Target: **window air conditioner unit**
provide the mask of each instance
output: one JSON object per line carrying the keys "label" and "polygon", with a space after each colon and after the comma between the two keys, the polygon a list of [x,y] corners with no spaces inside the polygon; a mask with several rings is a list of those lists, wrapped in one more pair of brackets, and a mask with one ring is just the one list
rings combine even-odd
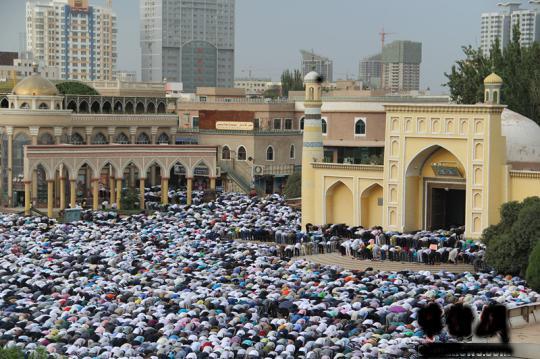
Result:
{"label": "window air conditioner unit", "polygon": [[263,175],[264,171],[264,166],[256,165],[254,165],[253,168],[253,174],[257,176]]}

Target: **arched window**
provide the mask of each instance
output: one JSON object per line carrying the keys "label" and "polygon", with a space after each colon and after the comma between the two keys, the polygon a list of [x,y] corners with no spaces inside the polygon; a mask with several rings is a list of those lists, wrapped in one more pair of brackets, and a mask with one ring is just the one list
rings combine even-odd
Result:
{"label": "arched window", "polygon": [[67,107],[67,109],[73,111],[73,112],[77,112],[77,106],[75,101],[70,101]]}
{"label": "arched window", "polygon": [[309,100],[314,100],[314,89],[315,88],[311,87],[309,89]]}
{"label": "arched window", "polygon": [[322,119],[321,121],[322,127],[322,134],[327,134],[327,121],[326,119]]}
{"label": "arched window", "polygon": [[30,107],[28,103],[24,103],[19,107],[22,109],[30,109]]}
{"label": "arched window", "polygon": [[166,107],[165,103],[161,102],[160,102],[157,108],[157,113],[162,114],[166,113]]}
{"label": "arched window", "polygon": [[128,114],[133,114],[134,112],[134,107],[132,102],[127,102],[129,103],[126,103],[125,109],[125,113]]}
{"label": "arched window", "polygon": [[304,118],[303,116],[300,120],[300,130],[304,130]]}
{"label": "arched window", "polygon": [[114,109],[114,113],[117,113],[118,114],[123,112],[123,106],[121,102],[119,101],[118,100],[115,104]]}
{"label": "arched window", "polygon": [[159,137],[158,138],[157,143],[160,144],[168,144],[169,142],[169,136],[165,133],[161,133]]}
{"label": "arched window", "polygon": [[129,144],[129,139],[127,135],[122,132],[116,136],[115,143],[120,144]]}
{"label": "arched window", "polygon": [[357,119],[355,125],[355,135],[365,135],[366,133],[366,123],[364,119]]}
{"label": "arched window", "polygon": [[150,102],[147,106],[147,113],[154,113],[156,112],[154,103]]}
{"label": "arched window", "polygon": [[272,146],[269,146],[266,151],[266,160],[269,161],[274,161],[274,150]]}
{"label": "arched window", "polygon": [[290,147],[290,150],[289,155],[290,159],[295,159],[295,147],[293,143]]}
{"label": "arched window", "polygon": [[89,113],[88,103],[85,101],[81,101],[79,105],[79,113]]}
{"label": "arched window", "polygon": [[240,146],[238,149],[237,154],[237,160],[243,161],[247,160],[247,154],[246,150],[244,146]]}
{"label": "arched window", "polygon": [[73,133],[71,136],[71,144],[76,145],[80,145],[84,144],[84,140],[82,136],[78,133]]}
{"label": "arched window", "polygon": [[104,135],[100,132],[95,135],[92,141],[92,144],[98,145],[107,144],[108,142],[106,136]]}
{"label": "arched window", "polygon": [[223,146],[222,151],[222,160],[229,160],[231,159],[230,155],[230,150],[228,146]]}
{"label": "arched window", "polygon": [[145,110],[144,105],[142,102],[138,102],[136,106],[136,112],[137,114],[141,114],[144,113]]}
{"label": "arched window", "polygon": [[101,111],[100,105],[99,102],[95,101],[97,102],[93,102],[91,108],[91,112],[94,113],[100,113]]}
{"label": "arched window", "polygon": [[41,110],[45,110],[49,109],[49,107],[46,103],[42,103],[39,105],[39,109]]}
{"label": "arched window", "polygon": [[39,137],[38,142],[38,144],[41,145],[51,145],[55,143],[53,136],[49,133],[44,133]]}
{"label": "arched window", "polygon": [[150,143],[150,139],[148,135],[146,133],[142,132],[142,134],[141,132],[137,138],[136,144],[148,144]]}
{"label": "arched window", "polygon": [[1,101],[0,106],[2,108],[9,108],[9,100],[8,102],[7,98],[3,98]]}
{"label": "arched window", "polygon": [[112,107],[110,102],[104,102],[102,107],[102,111],[103,113],[108,114],[112,113]]}

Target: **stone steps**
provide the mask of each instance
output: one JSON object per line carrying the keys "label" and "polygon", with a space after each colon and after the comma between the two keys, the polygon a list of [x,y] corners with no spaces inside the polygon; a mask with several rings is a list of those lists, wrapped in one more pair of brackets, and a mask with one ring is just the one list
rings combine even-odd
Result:
{"label": "stone steps", "polygon": [[426,265],[418,263],[383,261],[359,260],[346,256],[342,256],[338,253],[330,253],[301,257],[304,259],[323,265],[337,265],[347,269],[363,270],[370,267],[376,270],[387,271],[401,271],[405,270],[424,271],[436,272],[445,271],[456,273],[468,272],[475,273],[473,265],[463,264],[457,264],[457,265],[445,263],[433,265]]}

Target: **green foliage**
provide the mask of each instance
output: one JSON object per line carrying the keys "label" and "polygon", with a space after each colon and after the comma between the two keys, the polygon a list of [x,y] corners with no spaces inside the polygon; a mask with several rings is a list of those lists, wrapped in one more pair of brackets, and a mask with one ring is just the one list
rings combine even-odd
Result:
{"label": "green foliage", "polygon": [[539,243],[540,235],[540,197],[531,197],[526,199],[522,203],[514,202],[505,203],[501,208],[501,220],[499,224],[489,227],[483,232],[482,239],[486,244],[487,248],[486,253],[486,259],[487,263],[501,273],[524,276],[529,264],[529,255],[534,247]]}
{"label": "green foliage", "polygon": [[301,196],[301,173],[299,172],[295,172],[289,176],[283,190],[283,195],[288,198],[297,198]]}
{"label": "green foliage", "polygon": [[540,60],[540,43],[534,43],[531,47],[522,48],[519,41],[521,36],[517,24],[512,31],[514,35],[512,40],[502,52],[499,42],[495,42],[488,57],[483,54],[480,49],[475,49],[470,46],[462,48],[466,59],[458,60],[452,67],[450,73],[444,73],[449,81],[444,85],[449,87],[452,100],[458,103],[467,104],[473,104],[483,102],[484,94],[483,80],[493,71],[503,78],[504,84],[501,93],[501,101],[510,109],[532,119],[540,124]]}
{"label": "green foliage", "polygon": [[300,91],[304,90],[303,77],[301,72],[297,68],[292,72],[288,69],[283,72],[281,76],[282,90],[282,94],[284,97],[288,97],[289,91]]}
{"label": "green foliage", "polygon": [[279,86],[273,86],[269,88],[263,93],[263,97],[265,98],[276,99],[280,97],[281,92]]}
{"label": "green foliage", "polygon": [[76,81],[67,81],[56,84],[56,86],[59,92],[65,95],[99,95],[99,93],[93,88],[83,83]]}
{"label": "green foliage", "polygon": [[538,241],[531,254],[529,258],[529,264],[527,268],[526,275],[526,279],[529,286],[536,291],[540,293],[540,241]]}
{"label": "green foliage", "polygon": [[138,209],[140,204],[139,199],[139,192],[135,190],[130,188],[131,189],[124,190],[122,195],[121,202],[122,210],[131,210]]}
{"label": "green foliage", "polygon": [[7,348],[3,347],[5,348],[0,348],[0,358],[3,359],[47,359],[48,355],[45,349],[41,347],[34,352],[30,353],[26,356],[22,349],[18,348]]}

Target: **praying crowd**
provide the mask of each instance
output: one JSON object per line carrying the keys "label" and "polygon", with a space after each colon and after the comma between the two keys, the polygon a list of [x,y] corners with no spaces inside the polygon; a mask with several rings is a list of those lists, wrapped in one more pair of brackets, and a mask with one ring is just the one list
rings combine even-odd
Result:
{"label": "praying crowd", "polygon": [[[205,204],[198,192],[191,207],[180,202],[162,207],[155,213],[120,217],[114,212],[85,212],[81,221],[63,224],[47,218],[0,215],[0,346],[19,347],[28,353],[42,346],[54,358],[134,358],[138,359],[209,358],[400,358],[416,356],[418,345],[427,342],[450,342],[459,340],[444,332],[428,339],[416,321],[418,309],[429,303],[438,303],[444,308],[458,302],[467,304],[478,313],[489,303],[502,303],[509,307],[540,301],[540,296],[528,288],[522,279],[487,273],[412,272],[347,271],[335,266],[322,266],[283,255],[283,247],[301,245],[324,242],[322,250],[330,249],[329,240],[346,255],[363,255],[357,248],[371,246],[371,256],[382,258],[383,246],[389,246],[384,255],[391,259],[398,254],[389,248],[400,247],[399,256],[414,249],[423,257],[425,244],[446,248],[460,248],[462,253],[476,253],[483,250],[464,240],[459,233],[382,234],[382,230],[346,229],[338,226],[301,231],[299,212],[286,205],[282,197],[275,195],[262,198],[226,193]],[[257,243],[253,240],[279,243]],[[380,245],[380,253],[373,249]]]}

